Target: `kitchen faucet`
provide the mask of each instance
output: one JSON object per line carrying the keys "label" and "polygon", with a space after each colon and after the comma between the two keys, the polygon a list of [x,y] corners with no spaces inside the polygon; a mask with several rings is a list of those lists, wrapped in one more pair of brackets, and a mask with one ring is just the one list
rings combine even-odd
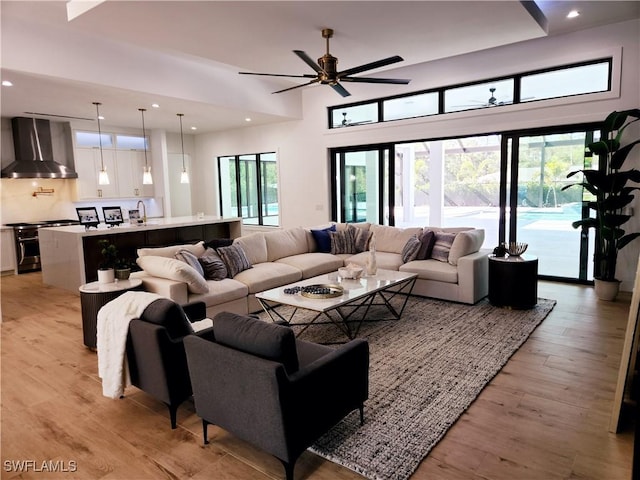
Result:
{"label": "kitchen faucet", "polygon": [[142,207],[143,214],[142,218],[143,224],[146,224],[147,220],[146,209],[146,207],[143,201],[142,200],[138,200],[136,207],[139,211],[141,205]]}

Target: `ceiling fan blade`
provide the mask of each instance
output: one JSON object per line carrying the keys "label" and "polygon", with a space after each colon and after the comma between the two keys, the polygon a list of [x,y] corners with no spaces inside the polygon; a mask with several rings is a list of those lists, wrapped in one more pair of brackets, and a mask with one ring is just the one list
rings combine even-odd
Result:
{"label": "ceiling fan blade", "polygon": [[333,83],[335,84],[329,84],[333,89],[343,97],[345,97],[350,96],[350,94],[343,86],[338,83]]}
{"label": "ceiling fan blade", "polygon": [[409,84],[411,80],[407,79],[394,79],[384,78],[362,77],[341,77],[340,81],[354,82],[367,83],[397,84]]}
{"label": "ceiling fan blade", "polygon": [[287,88],[277,91],[271,93],[273,94],[282,93],[291,90],[299,88],[315,83],[319,81],[317,78],[306,83]]}
{"label": "ceiling fan blade", "polygon": [[293,52],[316,72],[319,73],[323,72],[322,68],[312,59],[303,51],[299,50],[294,50]]}
{"label": "ceiling fan blade", "polygon": [[315,78],[316,76],[315,75],[307,74],[299,75],[277,74],[265,73],[243,72],[238,72],[239,74],[248,75],[267,76],[282,77],[303,78]]}
{"label": "ceiling fan blade", "polygon": [[337,74],[338,78],[345,76],[351,75],[377,68],[403,61],[403,57],[397,56],[390,57],[366,64],[365,64],[345,70]]}

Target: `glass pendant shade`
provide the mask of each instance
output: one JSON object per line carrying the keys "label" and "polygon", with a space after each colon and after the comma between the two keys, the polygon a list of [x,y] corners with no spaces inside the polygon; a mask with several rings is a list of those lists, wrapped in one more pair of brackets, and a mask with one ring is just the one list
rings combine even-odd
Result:
{"label": "glass pendant shade", "polygon": [[145,165],[143,171],[143,185],[149,185],[153,184],[153,181],[151,173],[151,168],[148,164],[147,155],[147,141],[145,125],[144,118],[144,112],[147,110],[143,108],[139,108],[140,113],[141,111],[143,134],[144,151],[145,161]]}
{"label": "glass pendant shade", "polygon": [[108,175],[106,168],[104,164],[103,152],[102,141],[101,128],[100,121],[99,106],[102,104],[98,102],[92,102],[96,107],[96,113],[98,128],[99,140],[99,144],[101,163],[101,168],[99,172],[98,181],[98,185],[109,185],[110,183]]}
{"label": "glass pendant shade", "polygon": [[180,121],[181,147],[182,145],[182,170],[180,179],[180,183],[185,184],[189,184],[189,177],[188,173],[186,169],[185,161],[184,144],[183,133],[182,116],[185,115],[180,113],[176,115],[179,117]]}
{"label": "glass pendant shade", "polygon": [[99,185],[109,185],[110,183],[109,177],[105,166],[99,171],[99,175],[98,180]]}
{"label": "glass pendant shade", "polygon": [[144,167],[143,178],[143,184],[145,185],[149,185],[153,184],[153,181],[151,173],[151,168],[150,166],[146,166]]}

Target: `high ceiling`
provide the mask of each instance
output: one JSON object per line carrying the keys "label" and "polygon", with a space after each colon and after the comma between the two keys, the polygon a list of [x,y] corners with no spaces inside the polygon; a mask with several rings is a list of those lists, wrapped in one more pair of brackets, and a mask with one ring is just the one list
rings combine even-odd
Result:
{"label": "high ceiling", "polygon": [[[640,17],[640,2],[590,1],[537,1],[547,23],[531,14],[531,9],[517,1],[255,1],[103,1],[68,21],[67,1],[0,1],[2,80],[11,80],[13,87],[1,87],[1,117],[48,115],[52,120],[68,117],[86,118],[91,123],[95,117],[94,101],[100,101],[105,125],[140,128],[139,108],[146,108],[146,127],[178,131],[177,113],[184,113],[185,129],[195,125],[200,133],[247,126],[246,117],[254,125],[300,117],[301,89],[275,95],[270,93],[307,80],[237,75],[239,71],[297,74],[314,73],[291,50],[304,50],[314,60],[326,51],[320,30],[332,27],[331,53],[339,59],[339,70],[400,54],[405,60],[382,71],[366,72],[367,76],[401,76],[402,67],[549,35],[554,35]],[[570,20],[565,16],[572,7],[580,11],[580,16]],[[361,84],[348,84],[354,96]],[[74,0],[71,7],[92,5]],[[399,91],[395,85],[393,92],[412,91],[410,85]]]}

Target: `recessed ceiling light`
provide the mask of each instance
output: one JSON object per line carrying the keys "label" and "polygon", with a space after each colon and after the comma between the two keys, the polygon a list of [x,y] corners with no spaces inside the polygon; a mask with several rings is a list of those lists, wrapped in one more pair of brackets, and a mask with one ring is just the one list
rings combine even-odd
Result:
{"label": "recessed ceiling light", "polygon": [[192,129],[190,130],[197,130],[197,128],[198,127],[194,126],[189,127]]}
{"label": "recessed ceiling light", "polygon": [[251,118],[247,117],[245,119],[246,122],[251,122],[252,120]]}
{"label": "recessed ceiling light", "polygon": [[103,120],[106,118],[104,116],[100,115],[97,117],[101,120]]}
{"label": "recessed ceiling light", "polygon": [[580,12],[576,10],[572,10],[567,14],[567,18],[569,18],[569,19],[578,17],[580,14]]}
{"label": "recessed ceiling light", "polygon": [[158,108],[160,107],[159,104],[155,103],[154,102],[151,106],[154,108]]}
{"label": "recessed ceiling light", "polygon": [[2,86],[13,86],[12,82],[8,80],[3,80],[2,82]]}

